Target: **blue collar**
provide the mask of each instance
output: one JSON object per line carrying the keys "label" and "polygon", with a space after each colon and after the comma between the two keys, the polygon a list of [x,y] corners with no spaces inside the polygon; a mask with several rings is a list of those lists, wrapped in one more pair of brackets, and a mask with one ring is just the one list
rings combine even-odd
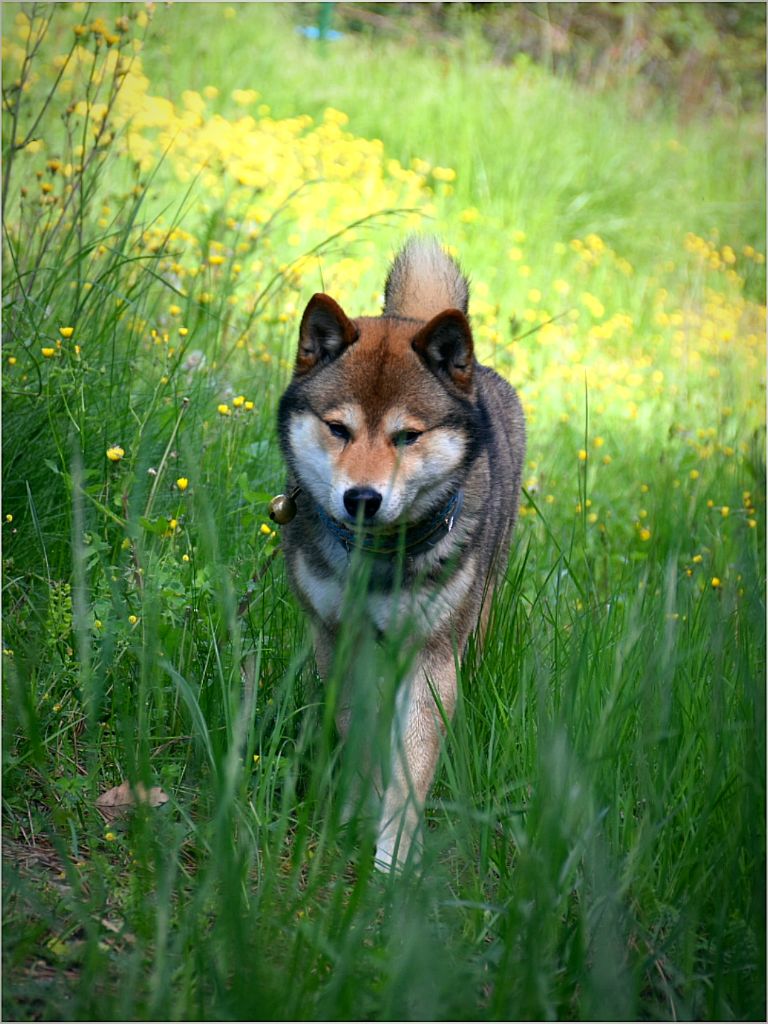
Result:
{"label": "blue collar", "polygon": [[356,549],[372,553],[381,557],[392,557],[401,551],[408,556],[420,554],[430,549],[451,532],[462,508],[464,492],[460,489],[454,493],[442,508],[429,519],[412,526],[397,525],[373,531],[359,531],[353,526],[338,521],[329,516],[320,506],[316,506],[319,517],[332,536],[348,551]]}

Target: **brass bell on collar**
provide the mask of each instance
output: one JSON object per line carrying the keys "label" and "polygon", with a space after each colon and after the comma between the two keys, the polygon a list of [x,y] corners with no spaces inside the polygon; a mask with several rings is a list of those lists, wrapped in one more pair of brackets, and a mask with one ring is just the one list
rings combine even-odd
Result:
{"label": "brass bell on collar", "polygon": [[270,501],[268,508],[268,513],[271,520],[280,525],[285,525],[293,520],[297,512],[297,507],[295,499],[293,495],[279,494]]}

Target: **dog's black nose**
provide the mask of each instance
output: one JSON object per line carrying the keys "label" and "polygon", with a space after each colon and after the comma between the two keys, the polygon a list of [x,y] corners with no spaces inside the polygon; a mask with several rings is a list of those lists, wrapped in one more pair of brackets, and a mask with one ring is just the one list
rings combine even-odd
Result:
{"label": "dog's black nose", "polygon": [[363,508],[363,515],[366,520],[372,519],[381,505],[382,495],[377,491],[368,487],[352,487],[345,491],[343,498],[344,505],[349,515],[356,519],[360,508]]}

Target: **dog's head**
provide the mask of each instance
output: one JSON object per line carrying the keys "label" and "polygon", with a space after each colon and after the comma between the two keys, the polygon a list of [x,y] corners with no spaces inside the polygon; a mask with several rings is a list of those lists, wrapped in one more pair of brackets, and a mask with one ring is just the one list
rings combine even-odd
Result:
{"label": "dog's head", "polygon": [[302,317],[294,376],[280,403],[278,422],[283,453],[298,482],[333,519],[375,526],[417,521],[455,488],[470,453],[475,419],[473,341],[469,323],[461,310],[447,309],[425,322],[394,317],[349,319],[339,305],[327,295],[317,294],[310,301]]}

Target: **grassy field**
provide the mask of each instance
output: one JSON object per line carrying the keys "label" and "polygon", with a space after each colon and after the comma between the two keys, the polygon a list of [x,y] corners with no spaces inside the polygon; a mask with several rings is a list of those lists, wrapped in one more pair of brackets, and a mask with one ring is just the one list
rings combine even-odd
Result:
{"label": "grassy field", "polygon": [[[3,4],[3,1015],[5,1019],[765,1019],[765,184],[763,111],[680,118],[671,99],[651,101],[631,77],[591,90],[524,60],[492,64],[476,30],[435,42],[347,32],[338,42],[311,41],[295,31],[312,5],[175,6]],[[341,752],[332,726],[338,679],[320,684],[301,616],[289,592],[266,503],[284,482],[274,431],[276,403],[289,378],[302,308],[315,290],[330,291],[351,315],[376,312],[392,250],[413,229],[438,233],[472,276],[471,315],[479,352],[519,389],[530,429],[523,502],[506,584],[498,593],[486,650],[470,653],[431,801],[423,865],[392,878],[373,871],[373,827],[363,812],[341,823],[361,747],[376,749],[382,727],[361,709],[360,739]],[[396,688],[398,659],[351,627],[360,686]],[[110,808],[96,801],[127,780]]]}

